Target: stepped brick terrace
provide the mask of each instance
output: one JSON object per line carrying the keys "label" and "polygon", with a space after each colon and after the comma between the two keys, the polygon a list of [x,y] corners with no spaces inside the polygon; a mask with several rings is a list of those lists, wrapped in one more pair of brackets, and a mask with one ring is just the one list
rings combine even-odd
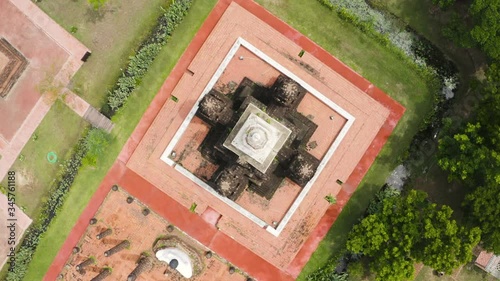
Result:
{"label": "stepped brick terrace", "polygon": [[[404,112],[404,108],[380,90],[305,37],[252,1],[240,0],[221,0],[215,7],[155,98],[64,245],[45,278],[49,280],[58,274],[75,246],[112,185],[117,184],[174,225],[253,278],[260,280],[291,280],[295,279],[350,197],[371,165]],[[296,106],[303,124],[316,123],[317,128],[300,148],[320,161],[312,179],[300,184],[285,178],[272,195],[267,197],[245,190],[236,198],[228,198],[213,188],[209,179],[219,167],[202,156],[200,146],[209,130],[208,124],[196,115],[201,100],[213,89],[230,98],[246,77],[261,87],[271,87],[282,74],[305,89],[303,99]],[[329,195],[338,199],[333,206],[324,198]]]}

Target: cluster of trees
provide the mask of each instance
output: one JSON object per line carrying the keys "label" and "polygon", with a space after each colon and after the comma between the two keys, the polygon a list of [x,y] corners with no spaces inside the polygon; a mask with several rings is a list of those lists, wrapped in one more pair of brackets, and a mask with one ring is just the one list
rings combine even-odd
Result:
{"label": "cluster of trees", "polygon": [[[471,0],[464,14],[458,12],[456,0],[433,0],[441,9],[453,9],[450,20],[442,33],[464,48],[479,47],[491,61],[484,81],[477,86],[478,98],[482,101],[474,113],[466,122],[454,124],[448,119],[443,131],[445,135],[439,142],[438,162],[441,168],[448,172],[450,180],[461,181],[470,190],[463,203],[465,218],[462,223],[457,223],[452,217],[453,210],[447,206],[439,206],[429,201],[425,192],[413,190],[401,196],[388,190],[381,192],[368,208],[366,215],[350,232],[347,249],[350,253],[359,254],[369,265],[371,273],[375,273],[377,280],[407,280],[413,277],[415,263],[420,262],[440,272],[451,273],[453,269],[472,260],[472,249],[481,241],[484,248],[500,255],[500,63],[495,63],[500,57],[500,0]],[[350,275],[351,261],[347,271]],[[358,261],[352,265],[362,265]],[[313,278],[309,280],[326,280]]]}
{"label": "cluster of trees", "polygon": [[[449,173],[450,180],[459,180],[472,190],[463,203],[468,222],[481,228],[482,232],[482,240],[486,249],[500,254],[500,183],[500,68],[497,62],[500,58],[500,0],[472,0],[467,13],[460,15],[455,12],[447,27],[443,31],[444,35],[453,40],[462,47],[479,47],[488,57],[491,61],[485,80],[478,90],[481,96],[481,101],[472,118],[457,128],[449,128],[448,135],[440,141],[439,150],[439,165]],[[451,7],[455,4],[456,0],[433,0],[434,3],[444,9]]]}
{"label": "cluster of trees", "polygon": [[460,180],[471,190],[463,203],[469,223],[479,226],[482,231],[482,239],[485,248],[500,255],[500,122],[500,68],[494,62],[488,69],[486,79],[478,91],[482,96],[481,101],[476,109],[473,117],[465,123],[460,125],[456,128],[449,128],[448,135],[442,138],[439,145],[439,165],[448,172],[451,180]]}
{"label": "cluster of trees", "polygon": [[[485,54],[494,59],[500,59],[500,0],[473,0],[466,14],[458,15],[460,14],[454,11],[452,18],[447,27],[443,30],[443,34],[447,37],[451,39],[460,46],[468,48],[475,46],[481,47]],[[437,5],[443,9],[447,9],[455,5],[456,0],[433,0],[433,3]]]}
{"label": "cluster of trees", "polygon": [[377,280],[393,281],[407,280],[413,277],[415,262],[421,262],[439,271],[450,273],[455,268],[471,259],[472,255],[472,249],[480,240],[480,228],[468,228],[458,225],[456,221],[451,219],[452,211],[448,206],[439,207],[427,200],[427,193],[420,191],[413,190],[404,196],[392,196],[383,200],[381,210],[364,218],[350,233],[347,247],[349,251],[364,255],[370,259],[370,270],[375,273]]}

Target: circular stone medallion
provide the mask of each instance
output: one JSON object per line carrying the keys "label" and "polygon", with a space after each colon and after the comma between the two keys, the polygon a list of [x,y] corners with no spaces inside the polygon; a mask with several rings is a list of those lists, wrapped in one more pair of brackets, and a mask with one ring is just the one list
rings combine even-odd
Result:
{"label": "circular stone medallion", "polygon": [[268,139],[267,133],[263,128],[256,126],[254,126],[249,128],[245,139],[246,143],[251,147],[256,150],[263,149],[268,141]]}

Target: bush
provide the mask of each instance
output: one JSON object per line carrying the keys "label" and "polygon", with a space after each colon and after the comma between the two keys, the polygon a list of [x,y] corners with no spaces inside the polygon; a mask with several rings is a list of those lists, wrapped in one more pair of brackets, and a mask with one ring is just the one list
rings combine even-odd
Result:
{"label": "bush", "polygon": [[89,131],[86,137],[84,143],[85,148],[87,149],[87,153],[82,162],[83,166],[95,166],[97,163],[100,157],[104,152],[108,146],[111,140],[111,136],[105,131],[101,129],[94,128]]}
{"label": "bush", "polygon": [[378,213],[382,210],[383,204],[384,199],[400,196],[400,191],[390,187],[386,185],[377,193],[374,199],[372,199],[367,209],[367,214],[374,214]]}
{"label": "bush", "polygon": [[87,0],[90,5],[91,5],[93,9],[97,11],[98,10],[102,7],[104,6],[107,1],[108,0]]}
{"label": "bush", "polygon": [[171,4],[169,8],[163,12],[159,19],[157,24],[149,36],[141,45],[135,55],[129,58],[129,62],[125,70],[117,82],[113,90],[108,93],[108,100],[109,112],[103,112],[109,117],[113,115],[118,109],[122,107],[130,95],[140,83],[141,80],[163,47],[168,41],[176,27],[181,22],[191,6],[193,0],[177,0]]}
{"label": "bush", "polygon": [[21,281],[24,277],[41,237],[45,232],[63,204],[65,197],[81,167],[82,161],[88,151],[86,145],[88,133],[87,136],[80,139],[78,143],[73,150],[71,158],[63,164],[61,175],[54,186],[50,190],[48,198],[42,207],[42,210],[39,216],[31,226],[27,230],[20,246],[16,254],[16,262],[11,271],[7,273],[6,281]]}
{"label": "bush", "polygon": [[338,273],[335,271],[328,271],[320,270],[308,276],[306,280],[309,281],[348,281],[349,277],[347,273]]}

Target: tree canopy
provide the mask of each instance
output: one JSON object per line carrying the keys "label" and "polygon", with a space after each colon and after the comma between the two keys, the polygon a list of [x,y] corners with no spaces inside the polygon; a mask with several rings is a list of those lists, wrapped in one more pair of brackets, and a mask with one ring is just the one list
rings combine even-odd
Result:
{"label": "tree canopy", "polygon": [[[470,184],[482,184],[486,181],[500,183],[500,178],[498,173],[500,170],[500,154],[497,146],[499,145],[498,132],[493,132],[489,134],[487,128],[483,128],[482,122],[466,123],[460,130],[460,132],[450,136],[446,136],[441,139],[439,145],[439,162],[440,167],[449,173],[449,180],[461,180]],[[492,126],[490,123],[485,126]],[[488,134],[492,138],[487,138]]]}
{"label": "tree canopy", "polygon": [[421,262],[437,270],[449,273],[455,268],[471,259],[472,249],[480,240],[480,231],[477,227],[470,230],[457,224],[455,220],[451,219],[452,211],[448,206],[439,207],[427,200],[427,194],[421,191],[411,190],[407,196],[399,197],[391,197],[384,200],[381,212],[370,215],[365,218],[351,231],[347,245],[348,249],[353,252],[365,255],[373,259],[371,263],[371,270],[377,274],[377,280],[409,280],[413,275],[415,262]]}
{"label": "tree canopy", "polygon": [[500,0],[474,0],[470,8],[470,12],[474,20],[474,25],[471,31],[471,34],[474,39],[490,57],[496,59],[500,58]]}
{"label": "tree canopy", "polygon": [[464,203],[465,213],[471,224],[479,226],[482,230],[482,237],[485,248],[500,254],[500,206],[499,202],[500,194],[500,88],[500,69],[496,64],[492,64],[486,74],[486,79],[480,89],[483,98],[476,110],[476,115],[467,123],[461,126],[450,136],[445,136],[439,143],[439,165],[445,170],[449,172],[450,179],[462,180],[470,188],[472,193],[467,196]]}
{"label": "tree canopy", "polygon": [[483,240],[484,248],[500,255],[500,206],[499,202],[500,194],[500,185],[492,185],[485,187],[479,187],[472,193],[468,195],[465,200],[464,205],[467,208],[471,221],[481,227]]}
{"label": "tree canopy", "polygon": [[[458,9],[453,12],[447,26],[443,28],[443,35],[448,38],[452,39],[454,42],[463,47],[469,48],[477,45],[483,50],[485,54],[494,59],[500,59],[500,0],[473,0],[468,10],[467,14],[461,13],[457,13]],[[443,9],[451,7],[456,1],[452,0],[433,0],[433,3],[437,5]]]}

